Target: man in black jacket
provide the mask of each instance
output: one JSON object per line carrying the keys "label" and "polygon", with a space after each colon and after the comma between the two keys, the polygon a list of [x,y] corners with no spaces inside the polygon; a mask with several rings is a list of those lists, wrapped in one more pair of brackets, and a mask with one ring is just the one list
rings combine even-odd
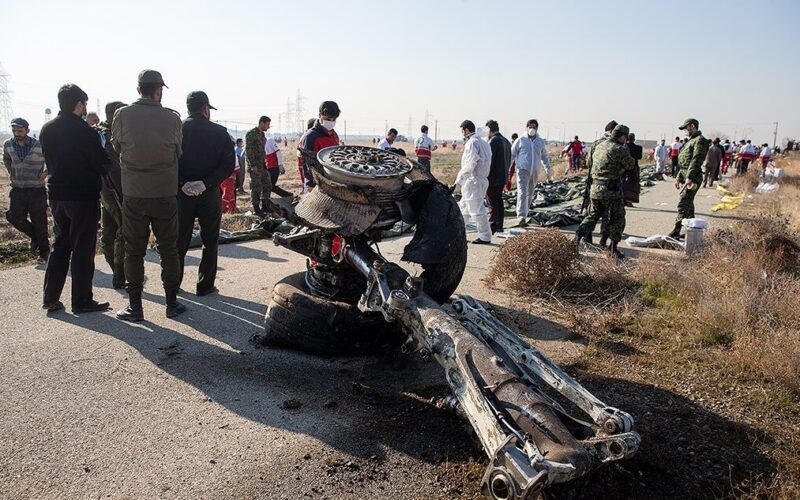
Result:
{"label": "man in black jacket", "polygon": [[86,115],[88,95],[75,84],[66,84],[59,89],[58,96],[60,110],[56,118],[45,124],[40,131],[40,139],[49,173],[48,182],[49,200],[54,222],[55,239],[45,275],[43,299],[43,308],[50,312],[65,308],[60,300],[68,271],[71,266],[72,286],[71,304],[73,313],[81,313],[108,310],[109,302],[99,303],[93,299],[92,284],[97,235],[101,179],[108,171],[110,160],[100,143],[97,132],[81,118]]}
{"label": "man in black jacket", "polygon": [[492,154],[489,177],[488,175],[489,186],[487,190],[486,197],[490,210],[490,226],[492,234],[504,231],[504,208],[502,196],[503,189],[508,180],[508,176],[511,159],[511,144],[499,131],[499,123],[494,120],[489,120],[486,124],[489,130],[489,143]]}
{"label": "man in black jacket", "polygon": [[217,267],[217,255],[221,218],[221,182],[232,174],[236,163],[234,147],[226,128],[209,121],[211,109],[217,109],[210,105],[208,97],[204,91],[192,91],[187,97],[188,118],[183,121],[182,130],[183,134],[182,147],[183,153],[179,162],[178,222],[179,226],[178,247],[181,269],[180,277],[182,282],[185,257],[190,245],[195,219],[199,221],[201,238],[203,246],[201,262],[199,266],[196,293],[200,297],[217,291],[214,286]]}

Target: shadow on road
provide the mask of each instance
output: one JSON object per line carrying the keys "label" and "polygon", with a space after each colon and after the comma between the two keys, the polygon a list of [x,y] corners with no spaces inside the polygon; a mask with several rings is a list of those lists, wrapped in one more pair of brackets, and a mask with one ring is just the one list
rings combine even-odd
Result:
{"label": "shadow on road", "polygon": [[[166,373],[196,388],[209,398],[234,413],[263,425],[309,435],[340,451],[358,457],[383,459],[388,448],[428,462],[463,461],[483,456],[481,449],[471,437],[468,425],[450,413],[436,408],[431,399],[447,395],[449,391],[439,365],[399,353],[380,357],[327,359],[279,349],[254,348],[248,341],[249,336],[260,329],[265,306],[245,300],[219,295],[179,299],[190,309],[176,319],[198,333],[191,336],[147,321],[147,317],[163,314],[163,297],[145,293],[144,299],[160,306],[145,305],[146,321],[137,325],[121,322],[108,315],[54,315],[53,319],[76,325],[125,342]],[[301,406],[297,409],[286,409],[286,401],[297,401]]]}

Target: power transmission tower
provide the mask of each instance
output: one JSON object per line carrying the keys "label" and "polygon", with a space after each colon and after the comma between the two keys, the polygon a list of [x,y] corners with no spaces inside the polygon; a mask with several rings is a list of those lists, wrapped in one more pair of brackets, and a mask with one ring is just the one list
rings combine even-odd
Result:
{"label": "power transmission tower", "polygon": [[305,97],[301,93],[298,87],[295,104],[297,119],[298,129],[297,129],[300,134],[302,134],[304,130],[305,111],[304,106]]}
{"label": "power transmission tower", "polygon": [[286,121],[287,125],[286,130],[288,132],[292,132],[293,125],[292,124],[293,108],[291,100],[292,99],[287,97],[286,110]]}
{"label": "power transmission tower", "polygon": [[8,78],[11,74],[6,73],[3,68],[0,62],[0,123],[4,127],[9,124],[13,117],[13,110],[11,100],[11,92],[8,87]]}

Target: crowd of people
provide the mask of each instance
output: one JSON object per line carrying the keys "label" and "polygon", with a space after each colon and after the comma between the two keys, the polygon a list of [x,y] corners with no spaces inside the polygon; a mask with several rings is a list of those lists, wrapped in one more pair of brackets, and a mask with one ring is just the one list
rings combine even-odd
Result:
{"label": "crowd of people", "polygon": [[[761,175],[765,173],[773,154],[780,153],[780,148],[776,146],[775,150],[766,143],[756,146],[748,139],[742,139],[737,143],[726,138],[723,142],[719,137],[710,142],[713,148],[709,148],[708,155],[702,164],[703,180],[702,187],[713,187],[714,181],[721,180],[722,175],[726,175],[732,166],[736,176],[746,174],[752,162],[758,162],[761,168]],[[663,138],[651,151],[651,158],[656,162],[656,171],[662,174],[671,175],[678,170],[678,159],[680,152],[687,142],[686,138],[675,137],[675,141],[668,146]]]}
{"label": "crowd of people", "polygon": [[[461,125],[465,146],[456,183],[461,189],[460,207],[466,221],[475,221],[478,235],[472,244],[489,244],[494,233],[503,230],[503,215],[502,190],[511,188],[512,177],[516,176],[516,213],[519,226],[524,227],[530,223],[528,216],[532,192],[540,177],[540,169],[544,167],[546,181],[552,181],[551,168],[545,141],[539,135],[539,122],[532,118],[526,124],[526,133],[513,139],[511,145],[499,132],[498,122],[489,120],[484,131],[478,131],[472,121],[466,120]],[[570,159],[565,174],[578,169],[585,157],[588,172],[585,216],[576,232],[575,241],[578,246],[583,241],[591,243],[592,234],[598,222],[602,221],[600,245],[620,259],[623,255],[618,246],[625,228],[625,207],[639,202],[640,187],[638,161],[642,159],[642,147],[635,143],[635,136],[627,126],[611,121],[606,125],[604,135],[591,145],[588,151],[577,136],[561,152]],[[716,140],[712,145],[700,132],[698,119],[687,119],[679,128],[687,135],[677,148],[667,150],[663,142],[652,151],[660,172],[665,173],[666,157],[673,158],[671,168],[679,194],[676,222],[668,235],[679,239],[683,219],[694,217],[694,200],[698,187],[704,182],[712,182],[724,155]],[[481,139],[482,132],[488,135],[488,141]],[[709,154],[711,145],[716,149]],[[769,151],[766,145],[761,151]]]}
{"label": "crowd of people", "polygon": [[[145,254],[153,234],[160,261],[167,317],[175,317],[187,309],[177,299],[183,280],[185,258],[197,223],[203,248],[195,291],[198,297],[216,292],[217,250],[222,211],[235,211],[236,195],[243,193],[245,169],[250,174],[250,196],[255,214],[267,214],[270,194],[293,196],[277,185],[278,176],[286,171],[278,142],[264,134],[270,129],[270,117],[262,116],[244,140],[233,140],[225,128],[211,121],[212,106],[205,91],[191,91],[186,98],[187,119],[181,120],[178,112],[160,105],[164,89],[168,88],[158,70],[143,70],[138,77],[139,99],[130,104],[114,101],[105,106],[106,121],[101,123],[97,113],[87,113],[88,95],[77,85],[67,84],[58,89],[59,114],[41,128],[38,139],[30,135],[29,122],[15,117],[10,124],[14,136],[3,144],[3,161],[11,179],[10,207],[6,215],[10,223],[30,238],[30,250],[38,254],[38,263],[46,265],[42,307],[50,313],[64,309],[61,297],[67,275],[71,271],[71,310],[76,313],[106,311],[111,304],[94,300],[92,284],[99,218],[101,227],[100,248],[113,273],[112,287],[127,290],[128,305],[115,314],[121,320],[139,322],[145,318],[142,302]],[[314,151],[340,142],[333,128],[340,111],[335,103],[327,100],[320,108],[320,114],[300,140],[299,146]],[[302,158],[297,157],[304,187],[314,185]],[[53,218],[54,240],[51,249],[48,234],[48,205]]]}
{"label": "crowd of people", "polygon": [[[160,104],[166,84],[158,70],[143,70],[138,77],[139,99],[130,104],[117,101],[106,104],[106,122],[87,110],[88,95],[77,85],[67,84],[58,89],[59,114],[41,128],[38,139],[31,136],[28,121],[18,117],[11,121],[13,137],[4,143],[3,160],[11,179],[9,222],[30,238],[30,249],[46,267],[42,307],[49,312],[65,309],[60,297],[71,269],[71,306],[74,313],[106,311],[111,304],[94,300],[92,286],[98,219],[101,224],[100,248],[113,274],[112,287],[127,290],[128,305],[115,314],[121,321],[143,321],[144,259],[152,231],[160,259],[167,317],[178,316],[187,308],[176,300],[183,281],[185,257],[197,222],[203,247],[195,290],[198,297],[216,292],[217,250],[222,213],[236,211],[236,194],[244,194],[244,175],[249,173],[252,211],[265,216],[272,209],[271,193],[284,198],[294,195],[278,186],[278,177],[286,171],[280,143],[267,135],[272,120],[264,114],[256,126],[235,142],[224,127],[211,121],[212,106],[205,91],[192,91],[186,98],[187,119]],[[545,181],[552,181],[551,162],[536,119],[526,121],[524,134],[506,139],[495,119],[478,129],[472,121],[464,120],[459,127],[465,144],[454,188],[460,187],[460,207],[466,222],[474,221],[478,230],[473,244],[489,244],[496,233],[504,231],[503,191],[516,184],[516,214],[519,226],[528,226],[531,198],[543,167]],[[561,152],[568,159],[565,174],[578,171],[584,164],[588,171],[586,215],[576,231],[575,242],[589,241],[596,225],[602,219],[600,244],[617,257],[623,256],[617,247],[625,227],[625,207],[639,201],[638,162],[643,152],[627,126],[611,121],[604,134],[587,149],[577,136]],[[697,119],[688,119],[680,128],[687,135],[668,146],[663,139],[652,151],[658,173],[673,175],[679,192],[678,215],[670,236],[679,237],[682,219],[694,217],[694,198],[700,186],[710,186],[732,166],[742,175],[757,158],[765,169],[773,151],[766,143],[757,149],[748,139],[736,146],[728,140],[709,141],[700,133]],[[336,101],[324,101],[297,144],[297,165],[303,193],[316,186],[306,156],[341,143],[334,127],[341,112]],[[424,124],[414,143],[414,153],[420,166],[430,174],[432,153],[437,149]],[[399,134],[392,127],[376,147],[405,155],[393,146]],[[53,217],[55,239],[51,249],[48,236],[48,205]]]}

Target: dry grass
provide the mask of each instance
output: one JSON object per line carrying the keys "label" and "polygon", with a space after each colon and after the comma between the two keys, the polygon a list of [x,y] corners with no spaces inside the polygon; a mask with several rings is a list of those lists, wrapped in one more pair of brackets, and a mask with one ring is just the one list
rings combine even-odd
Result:
{"label": "dry grass", "polygon": [[[741,449],[738,458],[727,463],[738,473],[716,479],[717,496],[745,498],[797,498],[800,484],[800,310],[800,161],[794,158],[778,161],[786,171],[779,193],[755,194],[755,176],[738,177],[730,188],[748,196],[736,214],[748,218],[707,236],[707,247],[695,256],[645,254],[635,263],[622,266],[607,258],[576,257],[567,236],[544,230],[512,239],[497,254],[488,275],[488,283],[512,288],[544,316],[557,321],[588,338],[589,346],[581,361],[588,375],[607,374],[625,381],[646,381],[680,396],[688,396],[706,411],[720,414],[746,432],[753,449]],[[720,437],[701,428],[688,430],[700,415],[681,413],[680,405],[658,409],[659,413],[692,436],[698,448],[736,453],[734,444],[719,444]],[[669,437],[654,433],[651,456],[660,456],[669,471],[683,468]],[[642,391],[641,400],[625,403],[650,412],[650,392]],[[764,461],[759,472],[748,467],[760,457]],[[683,480],[700,481],[698,473]],[[663,431],[651,422],[650,432]],[[609,351],[609,346],[620,349],[622,354]]]}

